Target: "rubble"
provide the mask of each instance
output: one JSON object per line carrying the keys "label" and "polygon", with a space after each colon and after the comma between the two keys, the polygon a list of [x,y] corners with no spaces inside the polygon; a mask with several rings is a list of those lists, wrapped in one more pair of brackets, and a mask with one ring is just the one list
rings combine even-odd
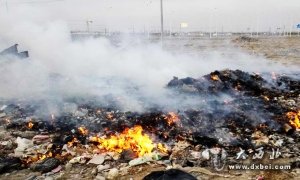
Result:
{"label": "rubble", "polygon": [[85,156],[78,156],[76,157],[75,157],[69,161],[70,164],[74,164],[78,163],[82,164],[86,163],[87,159],[87,157]]}
{"label": "rubble", "polygon": [[43,162],[36,164],[31,167],[33,169],[31,170],[37,171],[41,171],[39,172],[45,173],[49,172],[56,168],[60,165],[60,161],[58,159],[54,158],[48,158],[43,161]]}
{"label": "rubble", "polygon": [[10,172],[10,171],[22,169],[22,164],[20,163],[22,163],[20,159],[15,157],[6,157],[4,158],[0,158],[0,173]]}
{"label": "rubble", "polygon": [[117,168],[113,168],[109,170],[107,175],[106,178],[109,179],[115,179],[119,174],[119,170]]}
{"label": "rubble", "polygon": [[96,180],[106,180],[104,179],[106,178],[101,175],[97,175],[95,179]]}
{"label": "rubble", "polygon": [[97,172],[100,173],[104,170],[106,170],[110,168],[110,165],[108,164],[104,165],[98,165],[97,168]]}
{"label": "rubble", "polygon": [[54,169],[51,170],[51,172],[56,173],[60,172],[62,170],[62,166],[60,165],[58,166]]}
{"label": "rubble", "polygon": [[129,166],[134,166],[146,163],[152,161],[153,161],[152,157],[148,155],[146,156],[134,159],[130,161],[129,162]]}
{"label": "rubble", "polygon": [[43,144],[41,143],[51,142],[50,136],[48,135],[37,135],[35,136],[34,136],[32,140],[34,144]]}
{"label": "rubble", "polygon": [[6,113],[0,113],[0,118],[2,118],[6,116]]}
{"label": "rubble", "polygon": [[269,138],[266,136],[260,131],[255,131],[252,135],[253,140],[252,142],[255,146],[256,147],[262,146],[263,145],[267,145],[269,142]]}
{"label": "rubble", "polygon": [[[0,121],[3,126],[0,132],[0,147],[5,156],[9,155],[15,158],[10,165],[0,162],[0,173],[7,172],[7,169],[31,168],[32,170],[41,172],[45,176],[56,177],[64,173],[72,173],[77,175],[72,178],[82,178],[87,176],[91,179],[112,179],[159,167],[158,172],[147,175],[143,174],[144,179],[159,178],[163,173],[167,178],[182,177],[194,179],[193,172],[222,177],[220,175],[203,169],[208,168],[216,170],[222,170],[228,161],[235,162],[235,157],[241,149],[252,151],[263,146],[269,154],[273,149],[280,148],[283,153],[282,157],[291,159],[299,156],[299,144],[300,136],[297,130],[299,103],[300,84],[298,80],[290,77],[277,75],[277,79],[269,80],[267,75],[252,74],[241,71],[224,70],[213,72],[199,79],[189,78],[182,79],[176,78],[169,82],[167,88],[176,94],[199,97],[203,97],[204,106],[177,112],[167,112],[154,109],[143,112],[123,112],[113,107],[109,108],[96,105],[91,102],[83,104],[72,102],[63,104],[61,108],[67,111],[59,115],[50,115],[46,118],[34,116],[34,108],[23,103],[13,104],[5,102],[0,111]],[[194,167],[194,172],[187,171],[193,175],[187,174],[179,169],[186,170],[190,167]],[[292,162],[295,167],[298,163]]]}
{"label": "rubble", "polygon": [[104,162],[105,158],[103,155],[96,155],[92,157],[92,159],[86,164],[93,164],[100,165]]}
{"label": "rubble", "polygon": [[23,138],[18,137],[16,140],[16,142],[18,145],[18,146],[15,150],[15,156],[19,157],[24,155],[25,152],[26,154],[26,150],[32,147],[33,147],[33,142],[31,140]]}

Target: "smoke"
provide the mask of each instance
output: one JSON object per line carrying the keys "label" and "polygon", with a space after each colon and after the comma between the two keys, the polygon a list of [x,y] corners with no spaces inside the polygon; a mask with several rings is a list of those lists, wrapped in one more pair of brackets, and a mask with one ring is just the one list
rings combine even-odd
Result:
{"label": "smoke", "polygon": [[[56,103],[63,103],[68,99],[81,98],[87,100],[94,100],[104,105],[113,103],[125,110],[141,111],[152,106],[162,107],[168,109],[174,109],[192,107],[203,103],[201,97],[188,97],[174,94],[165,88],[166,84],[175,76],[182,77],[199,77],[217,69],[240,69],[252,72],[290,71],[291,67],[284,67],[280,64],[274,64],[260,57],[254,57],[242,52],[228,44],[227,49],[212,48],[204,51],[200,48],[186,52],[184,48],[186,41],[167,41],[163,49],[159,43],[151,43],[143,39],[137,40],[131,37],[120,39],[120,43],[116,44],[105,38],[91,38],[79,41],[75,41],[71,38],[70,29],[65,21],[50,18],[49,14],[33,9],[33,13],[38,14],[46,20],[37,19],[28,13],[23,17],[18,18],[8,15],[0,18],[0,48],[5,48],[15,43],[20,44],[21,50],[28,50],[31,58],[24,60],[13,58],[0,60],[0,98],[6,100],[12,99],[34,101],[46,101],[50,112],[59,111]],[[193,47],[201,44],[209,48],[208,41],[198,41],[191,42]]]}

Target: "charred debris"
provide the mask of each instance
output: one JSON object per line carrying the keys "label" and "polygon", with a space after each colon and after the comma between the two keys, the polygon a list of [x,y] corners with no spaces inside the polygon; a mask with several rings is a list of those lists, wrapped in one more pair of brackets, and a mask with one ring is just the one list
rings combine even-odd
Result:
{"label": "charred debris", "polygon": [[[0,160],[0,173],[26,168],[43,173],[41,176],[62,176],[75,167],[88,165],[86,176],[111,179],[149,169],[145,165],[164,167],[164,170],[151,173],[145,179],[161,178],[164,173],[169,177],[178,176],[193,179],[190,174],[186,174],[177,169],[201,167],[211,168],[217,166],[214,161],[227,158],[228,164],[236,161],[236,155],[241,149],[252,150],[263,147],[270,152],[275,148],[280,148],[282,152],[282,157],[291,160],[287,163],[295,165],[299,164],[299,158],[300,100],[300,84],[299,75],[290,76],[272,73],[261,74],[244,72],[239,70],[225,70],[213,72],[197,79],[189,78],[180,79],[175,77],[167,84],[167,88],[178,94],[190,96],[203,96],[203,106],[176,112],[165,112],[152,109],[142,113],[120,111],[114,107],[100,107],[92,103],[78,104],[70,111],[59,116],[51,115],[47,117],[35,117],[36,106],[28,104],[3,102],[0,111],[0,118],[2,126],[0,151],[3,156]],[[63,108],[69,108],[70,104],[65,104]]]}

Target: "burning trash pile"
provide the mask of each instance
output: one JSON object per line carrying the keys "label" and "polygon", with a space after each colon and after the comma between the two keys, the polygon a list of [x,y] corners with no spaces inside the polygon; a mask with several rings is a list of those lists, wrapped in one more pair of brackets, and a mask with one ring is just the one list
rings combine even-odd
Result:
{"label": "burning trash pile", "polygon": [[192,179],[203,177],[226,177],[236,176],[227,171],[227,175],[222,175],[217,171],[226,170],[227,165],[240,162],[236,156],[241,157],[243,150],[247,151],[249,156],[264,148],[266,153],[271,153],[276,149],[281,149],[280,157],[288,159],[293,168],[299,168],[300,128],[300,83],[299,76],[289,76],[272,73],[260,74],[251,74],[238,70],[225,70],[213,72],[198,79],[190,78],[179,79],[175,77],[168,83],[167,87],[175,95],[183,95],[187,97],[201,97],[202,101],[199,106],[174,112],[165,112],[155,108],[142,112],[123,112],[113,107],[102,107],[92,102],[80,104],[73,102],[64,103],[61,108],[73,109],[60,115],[51,114],[41,117],[35,115],[36,106],[28,103],[3,101],[0,111],[1,124],[0,139],[0,149],[2,157],[0,159],[0,173],[5,173],[20,170],[31,179],[42,179],[48,176],[55,178],[70,179],[114,179],[118,178],[157,179],[165,173],[170,177],[185,177]]}

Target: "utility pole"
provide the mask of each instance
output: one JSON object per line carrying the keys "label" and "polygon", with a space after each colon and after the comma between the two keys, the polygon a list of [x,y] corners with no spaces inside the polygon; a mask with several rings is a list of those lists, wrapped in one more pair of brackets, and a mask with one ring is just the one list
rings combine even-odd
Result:
{"label": "utility pole", "polygon": [[89,24],[94,22],[90,20],[88,20],[86,21],[87,29],[88,34],[90,32],[90,28]]}
{"label": "utility pole", "polygon": [[293,36],[292,35],[293,27],[293,19],[291,19],[290,32],[289,37]]}
{"label": "utility pole", "polygon": [[6,10],[8,14],[8,1],[6,0]]}
{"label": "utility pole", "polygon": [[3,0],[3,6],[5,6],[7,14],[9,12],[8,5],[8,1],[6,0],[7,1]]}
{"label": "utility pole", "polygon": [[163,35],[164,29],[163,22],[164,24],[163,19],[164,21],[163,16],[163,0],[160,0],[160,4],[161,14],[161,44],[163,44]]}
{"label": "utility pole", "polygon": [[256,21],[256,29],[257,33],[256,31],[256,37],[260,36],[259,35],[259,21],[258,16],[257,14]]}
{"label": "utility pole", "polygon": [[169,35],[171,38],[172,34],[172,24],[170,22],[169,27]]}

